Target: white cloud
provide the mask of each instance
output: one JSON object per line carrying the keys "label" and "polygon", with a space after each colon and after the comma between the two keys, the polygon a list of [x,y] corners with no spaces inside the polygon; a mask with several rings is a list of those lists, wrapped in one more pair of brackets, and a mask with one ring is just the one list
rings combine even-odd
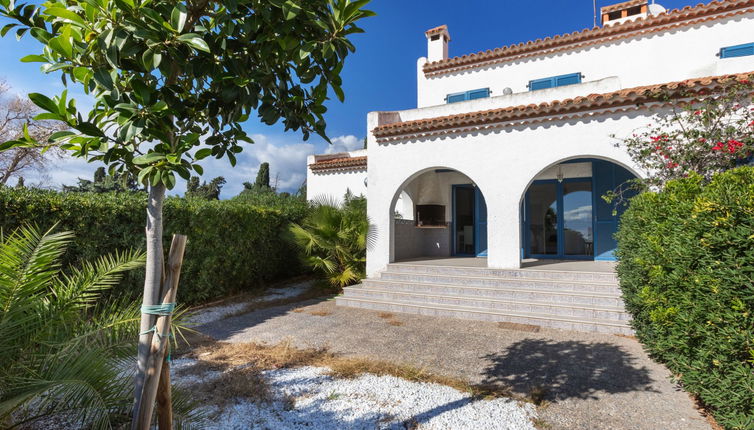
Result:
{"label": "white cloud", "polygon": [[327,147],[325,153],[328,154],[358,150],[363,148],[363,140],[353,135],[347,135],[336,137],[331,139],[332,144]]}
{"label": "white cloud", "polygon": [[[221,198],[231,198],[243,190],[243,181],[254,182],[261,162],[269,162],[271,185],[277,180],[278,191],[296,192],[306,179],[306,160],[308,155],[319,153],[334,153],[361,149],[363,145],[362,140],[352,135],[339,136],[332,139],[331,146],[321,140],[315,143],[303,142],[298,135],[272,135],[255,134],[250,136],[255,142],[251,145],[244,145],[242,153],[238,155],[236,167],[232,167],[226,158],[220,160],[209,157],[201,162],[204,172],[202,181],[209,181],[216,176],[222,176],[227,180],[221,194]],[[102,163],[88,163],[84,160],[70,157],[52,161],[44,174],[27,175],[27,183],[58,189],[63,185],[75,185],[78,178],[91,179],[95,170]],[[168,193],[172,195],[183,195],[186,187],[185,182],[179,178],[175,188]]]}

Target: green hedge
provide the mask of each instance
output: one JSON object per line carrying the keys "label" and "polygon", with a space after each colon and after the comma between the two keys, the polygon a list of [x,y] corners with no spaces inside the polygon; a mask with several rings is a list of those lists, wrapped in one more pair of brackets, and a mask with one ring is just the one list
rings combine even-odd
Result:
{"label": "green hedge", "polygon": [[699,176],[669,182],[663,192],[642,194],[634,198],[622,218],[618,234],[618,272],[627,310],[634,316],[633,324],[638,337],[654,357],[665,364],[677,375],[687,391],[696,395],[712,410],[718,422],[727,429],[753,429],[754,422],[754,167],[743,167],[716,175],[710,183],[705,184]]}
{"label": "green hedge", "polygon": [[[189,239],[183,263],[179,301],[186,303],[197,303],[218,298],[229,293],[257,288],[265,282],[297,275],[302,271],[294,247],[283,239],[283,233],[290,221],[298,222],[306,213],[306,203],[291,199],[286,209],[257,207],[241,201],[208,201],[196,199],[167,198],[164,207],[164,225],[166,253],[172,233],[184,233]],[[59,229],[73,231],[76,235],[75,242],[67,254],[65,263],[72,263],[83,259],[91,261],[97,256],[130,248],[144,248],[144,231],[146,212],[146,193],[62,193],[43,190],[0,188],[0,227],[6,232],[24,224],[36,225],[46,229],[58,222]],[[143,283],[143,272],[133,272],[115,292],[137,296],[141,291]]]}

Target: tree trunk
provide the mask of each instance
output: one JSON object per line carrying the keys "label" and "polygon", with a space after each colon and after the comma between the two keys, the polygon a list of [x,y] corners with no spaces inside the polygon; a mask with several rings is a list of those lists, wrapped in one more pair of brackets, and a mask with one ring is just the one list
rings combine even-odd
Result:
{"label": "tree trunk", "polygon": [[[161,375],[166,363],[164,361],[165,353],[169,346],[169,337],[172,318],[170,314],[158,316],[155,326],[155,336],[153,336],[146,367],[145,377],[140,404],[139,415],[136,416],[139,430],[146,430],[150,428],[155,401],[160,383],[163,379]],[[175,302],[187,237],[182,235],[174,235],[168,260],[168,272],[163,283],[161,303],[166,304]]]}
{"label": "tree trunk", "polygon": [[[165,185],[150,185],[149,192],[147,210],[146,239],[146,268],[143,298],[143,305],[154,305],[159,303],[164,273],[164,264],[162,209],[165,193]],[[156,316],[142,313],[141,317],[140,332],[145,334],[140,334],[138,346],[138,366],[135,381],[135,401],[133,415],[134,419],[132,429],[138,425],[137,417],[141,408],[141,399],[153,333],[147,331],[154,327],[156,320]]]}

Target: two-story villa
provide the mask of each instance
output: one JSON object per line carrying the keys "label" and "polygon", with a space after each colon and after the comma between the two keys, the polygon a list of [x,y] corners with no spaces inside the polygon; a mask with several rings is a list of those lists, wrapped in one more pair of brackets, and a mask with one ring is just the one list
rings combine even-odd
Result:
{"label": "two-story villa", "polygon": [[[345,190],[316,187],[329,176],[331,183],[347,184],[344,178],[365,178],[368,213],[377,230],[376,244],[368,252],[365,284],[350,289],[338,303],[369,308],[529,323],[576,329],[621,332],[628,331],[610,264],[616,244],[614,238],[620,215],[600,197],[631,178],[644,175],[619,145],[620,139],[653,122],[653,117],[671,109],[654,95],[659,91],[699,90],[715,86],[724,79],[742,79],[754,73],[754,0],[717,1],[672,12],[643,0],[633,0],[602,8],[600,27],[452,58],[448,56],[449,28],[442,26],[426,31],[427,55],[417,62],[417,109],[369,113],[367,154],[341,154],[324,159],[310,158],[309,193],[342,194]],[[545,273],[543,264],[534,270],[528,265],[567,260],[582,261]],[[539,280],[522,284],[523,279]]]}

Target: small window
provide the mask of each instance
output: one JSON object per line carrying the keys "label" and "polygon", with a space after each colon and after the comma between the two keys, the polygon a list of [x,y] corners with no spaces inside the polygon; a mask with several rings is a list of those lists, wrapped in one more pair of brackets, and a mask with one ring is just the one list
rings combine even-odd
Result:
{"label": "small window", "polygon": [[727,47],[721,48],[720,52],[719,54],[720,58],[729,58],[736,57],[749,56],[754,55],[754,43],[745,44]]}
{"label": "small window", "polygon": [[483,98],[487,98],[490,96],[490,92],[489,88],[484,88],[458,93],[448,94],[446,98],[447,103],[454,103],[463,101],[479,99]]}
{"label": "small window", "polygon": [[582,75],[579,73],[570,74],[557,76],[529,81],[528,88],[532,91],[544,89],[575,84],[581,83]]}

